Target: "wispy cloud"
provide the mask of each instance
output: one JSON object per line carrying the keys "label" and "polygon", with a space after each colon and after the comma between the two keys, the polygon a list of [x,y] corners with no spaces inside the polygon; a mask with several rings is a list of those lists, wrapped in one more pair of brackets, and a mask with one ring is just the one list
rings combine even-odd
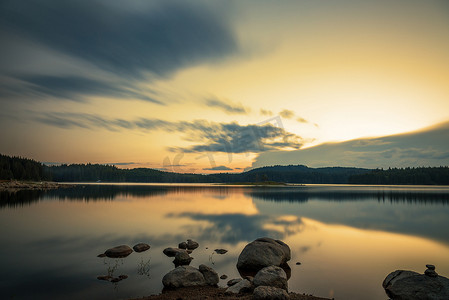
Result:
{"label": "wispy cloud", "polygon": [[260,109],[260,114],[264,116],[272,116],[273,114],[274,113],[270,110]]}
{"label": "wispy cloud", "polygon": [[[87,96],[105,96],[126,99],[137,99],[151,102],[159,104],[165,104],[154,97],[148,96],[155,93],[150,89],[140,90],[135,88],[132,84],[124,82],[109,81],[104,78],[100,80],[95,78],[89,78],[89,76],[58,76],[36,75],[33,76],[23,76],[19,79],[24,83],[24,85],[10,86],[9,91],[18,93],[21,89],[23,94],[28,94],[28,96],[48,98],[49,96],[61,99],[77,101],[84,101]],[[23,89],[25,84],[26,89]]]}
{"label": "wispy cloud", "polygon": [[241,125],[235,122],[229,123],[223,123],[209,122],[205,120],[196,120],[189,122],[185,121],[173,122],[156,119],[139,118],[134,120],[114,119],[109,119],[93,114],[71,113],[44,113],[35,115],[34,120],[48,125],[66,129],[73,128],[95,129],[102,128],[110,131],[114,131],[138,129],[147,131],[156,130],[161,130],[169,132],[182,133],[184,140],[196,143],[196,145],[182,148],[170,147],[169,150],[179,152],[211,152],[240,153],[249,152],[256,153],[274,150],[287,149],[299,149],[302,145],[302,138],[279,127],[276,127],[270,124],[260,125],[251,124],[247,125]]}
{"label": "wispy cloud", "polygon": [[108,165],[121,166],[125,166],[134,165],[137,163],[131,162],[122,162],[118,163],[105,163]]}
{"label": "wispy cloud", "polygon": [[280,112],[279,113],[280,116],[284,118],[289,119],[293,118],[295,114],[292,110],[285,109]]}
{"label": "wispy cloud", "polygon": [[[292,110],[284,109],[278,113],[283,118],[287,119],[291,119],[295,118],[296,115],[294,111]],[[296,119],[297,122],[304,124],[311,124],[318,128],[320,126],[316,123],[312,123],[306,119],[300,116],[297,116]]]}
{"label": "wispy cloud", "polygon": [[221,109],[227,113],[230,114],[246,114],[249,110],[249,109],[240,104],[234,103],[228,100],[224,100],[215,98],[210,98],[205,100],[205,104],[210,107],[216,107]]}

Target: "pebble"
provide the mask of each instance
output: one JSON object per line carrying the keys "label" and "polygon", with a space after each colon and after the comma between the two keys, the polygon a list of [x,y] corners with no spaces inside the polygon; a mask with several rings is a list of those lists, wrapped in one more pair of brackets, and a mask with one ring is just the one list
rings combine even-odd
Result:
{"label": "pebble", "polygon": [[214,251],[218,254],[224,254],[228,252],[228,250],[222,249],[215,249]]}

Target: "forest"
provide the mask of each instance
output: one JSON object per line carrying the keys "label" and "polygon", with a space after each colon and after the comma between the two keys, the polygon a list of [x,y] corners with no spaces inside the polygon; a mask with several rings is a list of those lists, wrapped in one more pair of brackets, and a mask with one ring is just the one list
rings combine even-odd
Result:
{"label": "forest", "polygon": [[13,157],[0,154],[0,180],[31,180],[36,181],[47,180],[51,180],[50,174],[46,173],[46,170],[43,164],[34,160],[26,158],[18,157]]}
{"label": "forest", "polygon": [[439,167],[428,167],[406,168],[372,169],[340,167],[311,168],[303,165],[273,166],[262,167],[240,173],[195,174],[167,172],[148,168],[120,169],[113,165],[93,164],[65,164],[54,166],[46,166],[39,162],[30,159],[19,157],[12,157],[0,154],[0,180],[32,180],[36,181],[49,180],[60,182],[122,182],[163,183],[239,183],[270,182],[309,184],[366,184],[415,185],[449,185],[449,167],[445,166]]}
{"label": "forest", "polygon": [[399,185],[449,185],[449,167],[445,166],[439,167],[428,167],[406,168],[390,168],[386,170],[380,169],[372,170],[369,172],[362,174],[352,175],[349,179],[348,183],[355,184],[373,184],[380,185],[378,184]]}

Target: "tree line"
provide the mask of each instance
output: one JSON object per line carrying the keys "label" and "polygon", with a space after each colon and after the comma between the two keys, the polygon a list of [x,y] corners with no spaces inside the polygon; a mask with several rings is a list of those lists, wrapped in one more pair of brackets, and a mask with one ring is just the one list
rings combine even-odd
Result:
{"label": "tree line", "polygon": [[0,154],[0,180],[32,180],[37,181],[46,180],[50,180],[51,178],[50,174],[47,173],[43,164],[34,160],[26,158],[20,157],[13,157]]}
{"label": "tree line", "polygon": [[382,169],[371,170],[371,171],[363,174],[359,174],[349,177],[349,183],[354,184],[373,184],[380,185],[378,184],[401,185],[449,185],[449,166],[442,166],[440,167],[425,167],[409,168],[411,167],[403,168],[390,168],[386,170]]}
{"label": "tree line", "polygon": [[273,166],[263,167],[239,173],[197,174],[175,173],[146,168],[120,169],[113,165],[91,164],[65,164],[54,166],[46,166],[34,160],[20,157],[12,157],[0,154],[0,180],[51,180],[59,182],[118,182],[173,183],[243,183],[266,182],[270,181],[287,183],[320,184],[379,184],[402,185],[449,185],[449,167],[390,168],[388,170],[338,167],[312,168],[303,165]]}

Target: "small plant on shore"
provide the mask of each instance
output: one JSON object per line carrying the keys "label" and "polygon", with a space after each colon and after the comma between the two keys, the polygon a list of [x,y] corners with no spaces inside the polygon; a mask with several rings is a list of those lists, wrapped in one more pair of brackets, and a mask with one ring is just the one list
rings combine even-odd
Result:
{"label": "small plant on shore", "polygon": [[141,258],[141,262],[139,263],[137,271],[138,275],[144,275],[150,278],[150,262],[151,258],[144,262],[143,258]]}

